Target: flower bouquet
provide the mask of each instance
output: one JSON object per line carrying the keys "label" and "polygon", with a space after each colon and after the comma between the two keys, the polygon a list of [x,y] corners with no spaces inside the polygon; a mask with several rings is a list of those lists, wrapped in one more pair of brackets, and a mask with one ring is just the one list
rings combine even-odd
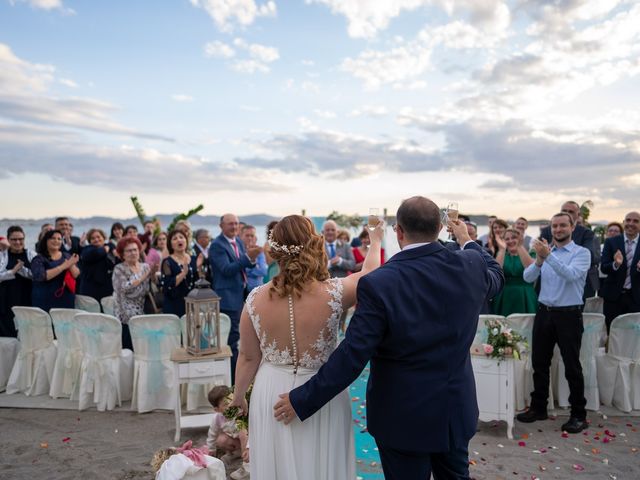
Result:
{"label": "flower bouquet", "polygon": [[[228,420],[234,420],[238,430],[248,430],[248,414],[243,413],[240,408],[234,406],[226,408],[223,412],[224,417]],[[247,390],[245,396],[247,403],[247,407],[249,406],[250,398],[252,390],[253,384],[251,384]],[[228,404],[233,400],[233,388],[227,396]]]}
{"label": "flower bouquet", "polygon": [[518,333],[514,331],[506,325],[501,320],[495,319],[487,319],[485,322],[488,334],[487,343],[482,344],[485,355],[502,360],[507,356],[512,356],[516,359],[520,359],[522,353],[528,348],[528,344],[525,338]]}

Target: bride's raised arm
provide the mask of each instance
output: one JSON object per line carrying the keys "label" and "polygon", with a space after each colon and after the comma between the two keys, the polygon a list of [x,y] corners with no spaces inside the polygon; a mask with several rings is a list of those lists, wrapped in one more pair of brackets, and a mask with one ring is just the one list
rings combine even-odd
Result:
{"label": "bride's raised arm", "polygon": [[249,386],[253,380],[260,364],[262,357],[259,340],[254,329],[246,306],[245,306],[242,312],[240,323],[240,341],[239,354],[235,374],[234,397],[231,406],[241,407],[246,414],[247,408],[245,394]]}
{"label": "bride's raised arm", "polygon": [[364,261],[361,271],[352,274],[347,277],[342,279],[343,287],[343,308],[348,308],[355,304],[356,300],[356,290],[359,279],[363,276],[379,267],[381,263],[381,246],[385,231],[386,225],[385,221],[380,221],[373,231],[370,231],[370,239],[371,243]]}

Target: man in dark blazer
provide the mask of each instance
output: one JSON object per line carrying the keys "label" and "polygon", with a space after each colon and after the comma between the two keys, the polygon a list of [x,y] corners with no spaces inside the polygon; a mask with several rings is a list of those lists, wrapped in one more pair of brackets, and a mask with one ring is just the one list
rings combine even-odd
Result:
{"label": "man in dark blazer", "polygon": [[239,328],[240,316],[246,295],[246,279],[245,268],[255,268],[255,259],[262,249],[258,246],[246,249],[238,236],[240,223],[237,216],[233,214],[224,214],[220,220],[221,234],[212,241],[209,251],[209,260],[214,283],[213,287],[216,293],[221,297],[220,310],[229,316],[231,323],[228,340],[232,353],[231,365],[232,381],[235,375],[235,366],[238,354]]}
{"label": "man in dark blazer", "polygon": [[413,197],[402,202],[397,214],[396,236],[402,250],[381,267],[360,279],[357,290],[357,308],[344,338],[323,367],[307,383],[282,396],[273,413],[286,423],[296,416],[302,420],[311,416],[332,398],[351,384],[370,360],[370,374],[367,390],[367,408],[368,430],[377,442],[386,480],[425,480],[433,472],[435,479],[468,478],[468,442],[476,433],[478,412],[474,379],[469,351],[475,335],[480,309],[488,298],[496,295],[502,288],[505,279],[499,264],[469,237],[465,223],[458,221],[448,223],[463,249],[451,252],[436,241],[441,228],[440,211],[436,204],[423,197]]}
{"label": "man in dark blazer", "polygon": [[[594,296],[599,287],[599,276],[598,267],[601,255],[600,250],[600,244],[594,236],[593,231],[578,224],[578,220],[580,213],[580,207],[576,201],[566,201],[561,208],[561,212],[570,215],[574,222],[575,228],[572,234],[572,241],[578,245],[588,249],[591,254],[591,265],[587,275],[583,297],[588,298]],[[553,242],[550,225],[541,229],[541,238],[546,239],[549,245]]]}
{"label": "man in dark blazer", "polygon": [[624,223],[624,234],[606,239],[602,255],[601,269],[607,276],[601,288],[601,294],[604,300],[604,310],[607,332],[609,331],[611,323],[618,315],[640,311],[640,248],[638,248],[640,228],[640,212],[632,211],[625,216]]}

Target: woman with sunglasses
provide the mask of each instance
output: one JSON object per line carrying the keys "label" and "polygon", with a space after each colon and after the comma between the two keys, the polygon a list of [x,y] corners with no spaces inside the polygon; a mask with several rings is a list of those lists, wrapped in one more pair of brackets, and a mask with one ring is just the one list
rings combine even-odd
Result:
{"label": "woman with sunglasses", "polygon": [[33,251],[25,248],[25,234],[21,226],[10,226],[7,231],[8,249],[0,252],[0,337],[16,337],[17,333],[14,326],[12,306],[31,306],[32,275],[31,268],[31,262],[36,255]]}

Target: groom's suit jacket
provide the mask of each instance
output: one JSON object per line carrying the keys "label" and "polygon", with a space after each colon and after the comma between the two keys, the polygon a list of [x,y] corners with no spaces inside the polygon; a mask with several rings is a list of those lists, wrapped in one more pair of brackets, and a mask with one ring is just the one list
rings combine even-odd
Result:
{"label": "groom's suit jacket", "polygon": [[419,452],[448,452],[451,439],[455,445],[466,445],[476,431],[478,414],[475,386],[469,351],[475,335],[479,313],[484,303],[502,290],[504,279],[500,265],[475,242],[469,242],[463,250],[451,251],[436,242],[424,246],[399,252],[380,268],[361,278],[357,290],[357,309],[346,332],[346,336],[325,364],[308,382],[290,392],[290,400],[299,418],[305,420],[356,379],[370,359],[370,374],[367,389],[367,429],[381,445],[399,450]]}

